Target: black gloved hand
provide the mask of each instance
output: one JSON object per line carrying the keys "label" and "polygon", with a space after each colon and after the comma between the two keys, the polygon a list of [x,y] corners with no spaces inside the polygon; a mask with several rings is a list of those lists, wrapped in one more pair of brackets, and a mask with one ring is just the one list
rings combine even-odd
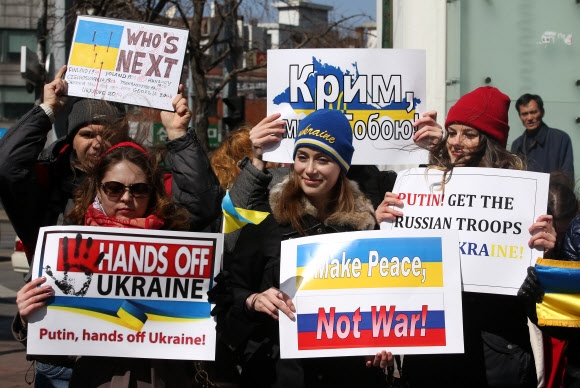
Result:
{"label": "black gloved hand", "polygon": [[534,303],[541,303],[543,299],[544,292],[543,288],[540,283],[538,277],[535,267],[531,266],[527,270],[527,275],[525,279],[518,292],[519,297],[528,299],[534,301]]}
{"label": "black gloved hand", "polygon": [[541,303],[543,299],[544,290],[539,281],[535,267],[531,266],[527,268],[527,275],[517,294],[524,304],[527,316],[535,323],[537,322],[536,303]]}
{"label": "black gloved hand", "polygon": [[215,304],[214,308],[211,311],[211,316],[216,316],[222,312],[227,310],[233,301],[233,295],[231,290],[228,284],[229,275],[229,271],[221,271],[214,279],[215,284],[207,293],[209,302]]}

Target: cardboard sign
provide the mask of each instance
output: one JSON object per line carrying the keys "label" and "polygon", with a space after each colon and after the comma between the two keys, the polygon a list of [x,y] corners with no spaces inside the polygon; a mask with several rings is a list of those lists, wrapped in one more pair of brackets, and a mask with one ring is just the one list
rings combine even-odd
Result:
{"label": "cardboard sign", "polygon": [[45,276],[56,293],[46,306],[35,312],[29,321],[28,334],[28,354],[81,355],[202,360],[213,360],[215,353],[215,323],[210,314],[211,307],[206,293],[212,286],[214,277],[219,271],[223,246],[223,235],[219,234],[71,226],[41,228],[35,255],[33,271],[34,277]]}
{"label": "cardboard sign", "polygon": [[267,114],[280,113],[286,122],[286,135],[275,148],[265,149],[264,160],[292,163],[292,150],[300,120],[313,111],[321,109],[335,109],[345,113],[353,128],[353,144],[355,149],[352,164],[419,164],[427,162],[427,152],[414,144],[412,137],[415,131],[411,124],[426,111],[425,51],[421,50],[361,49],[299,49],[293,50],[268,50]]}
{"label": "cardboard sign", "polygon": [[280,313],[281,358],[336,357],[359,355],[374,355],[377,351],[385,350],[400,354],[463,353],[461,287],[457,232],[449,231],[437,235],[430,233],[418,234],[414,232],[394,233],[388,237],[381,231],[338,233],[294,239],[282,242],[280,289],[291,296],[296,308],[296,320],[292,320]]}
{"label": "cardboard sign", "polygon": [[84,16],[78,16],[65,78],[68,84],[68,94],[74,96],[112,101],[173,111],[172,100],[178,92],[184,61],[189,31],[185,29],[144,23],[139,23],[107,18]]}
{"label": "cardboard sign", "polygon": [[443,173],[435,169],[416,168],[399,172],[393,191],[405,205],[401,210],[405,215],[394,222],[383,222],[380,229],[393,230],[414,230],[422,232],[443,232],[449,230],[459,230],[462,277],[464,290],[496,294],[515,295],[525,278],[527,266],[533,265],[542,251],[529,248],[528,243],[531,236],[528,229],[539,216],[546,213],[549,182],[549,174],[505,169],[456,167],[447,175],[443,186]]}

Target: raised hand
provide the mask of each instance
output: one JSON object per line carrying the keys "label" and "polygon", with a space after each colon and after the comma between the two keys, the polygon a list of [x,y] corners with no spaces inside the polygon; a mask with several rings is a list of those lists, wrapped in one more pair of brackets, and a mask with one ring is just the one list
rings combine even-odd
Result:
{"label": "raised hand", "polygon": [[421,118],[412,123],[413,127],[417,128],[412,140],[420,147],[429,149],[433,145],[437,144],[442,140],[444,131],[440,125],[436,122],[437,118],[437,112],[433,110],[424,113]]}
{"label": "raised hand", "polygon": [[250,130],[250,139],[252,142],[254,158],[253,159],[253,164],[262,171],[265,165],[262,161],[264,146],[280,142],[285,132],[285,122],[279,119],[282,115],[279,113],[275,113],[265,118]]}
{"label": "raised hand", "polygon": [[187,99],[183,95],[183,85],[179,84],[179,92],[172,101],[174,112],[164,111],[160,113],[162,123],[167,132],[168,139],[171,140],[178,138],[186,134],[192,115]]}
{"label": "raised hand", "polygon": [[68,99],[66,95],[68,88],[67,82],[65,81],[63,77],[66,71],[67,67],[65,64],[59,71],[52,82],[44,86],[43,104],[48,105],[53,111],[55,115],[59,112],[64,108],[66,104]]}

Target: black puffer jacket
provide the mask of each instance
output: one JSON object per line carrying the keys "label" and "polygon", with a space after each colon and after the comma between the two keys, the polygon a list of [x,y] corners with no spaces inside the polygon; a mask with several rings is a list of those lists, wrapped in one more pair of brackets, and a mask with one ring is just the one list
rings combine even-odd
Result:
{"label": "black puffer jacket", "polygon": [[[0,141],[0,199],[15,230],[25,246],[29,259],[33,256],[39,229],[44,226],[50,226],[62,223],[62,214],[72,208],[72,194],[78,185],[84,178],[84,173],[73,167],[74,156],[71,148],[64,139],[58,140],[49,147],[43,158],[39,158],[47,139],[47,135],[53,125],[41,106],[36,106],[11,127]],[[203,231],[216,218],[220,216],[222,191],[216,176],[213,172],[206,154],[198,141],[194,131],[190,129],[184,136],[167,142],[168,159],[173,171],[179,171],[172,176],[172,195],[175,202],[188,210],[191,218],[191,231]]]}

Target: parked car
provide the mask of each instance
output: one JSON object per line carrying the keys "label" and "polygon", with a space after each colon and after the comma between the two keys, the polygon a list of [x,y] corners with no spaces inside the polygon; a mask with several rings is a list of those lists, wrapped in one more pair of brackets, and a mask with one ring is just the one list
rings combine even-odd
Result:
{"label": "parked car", "polygon": [[14,272],[20,272],[26,274],[29,270],[29,265],[27,257],[24,251],[24,246],[20,239],[16,237],[14,246],[14,250],[11,256],[11,260]]}

